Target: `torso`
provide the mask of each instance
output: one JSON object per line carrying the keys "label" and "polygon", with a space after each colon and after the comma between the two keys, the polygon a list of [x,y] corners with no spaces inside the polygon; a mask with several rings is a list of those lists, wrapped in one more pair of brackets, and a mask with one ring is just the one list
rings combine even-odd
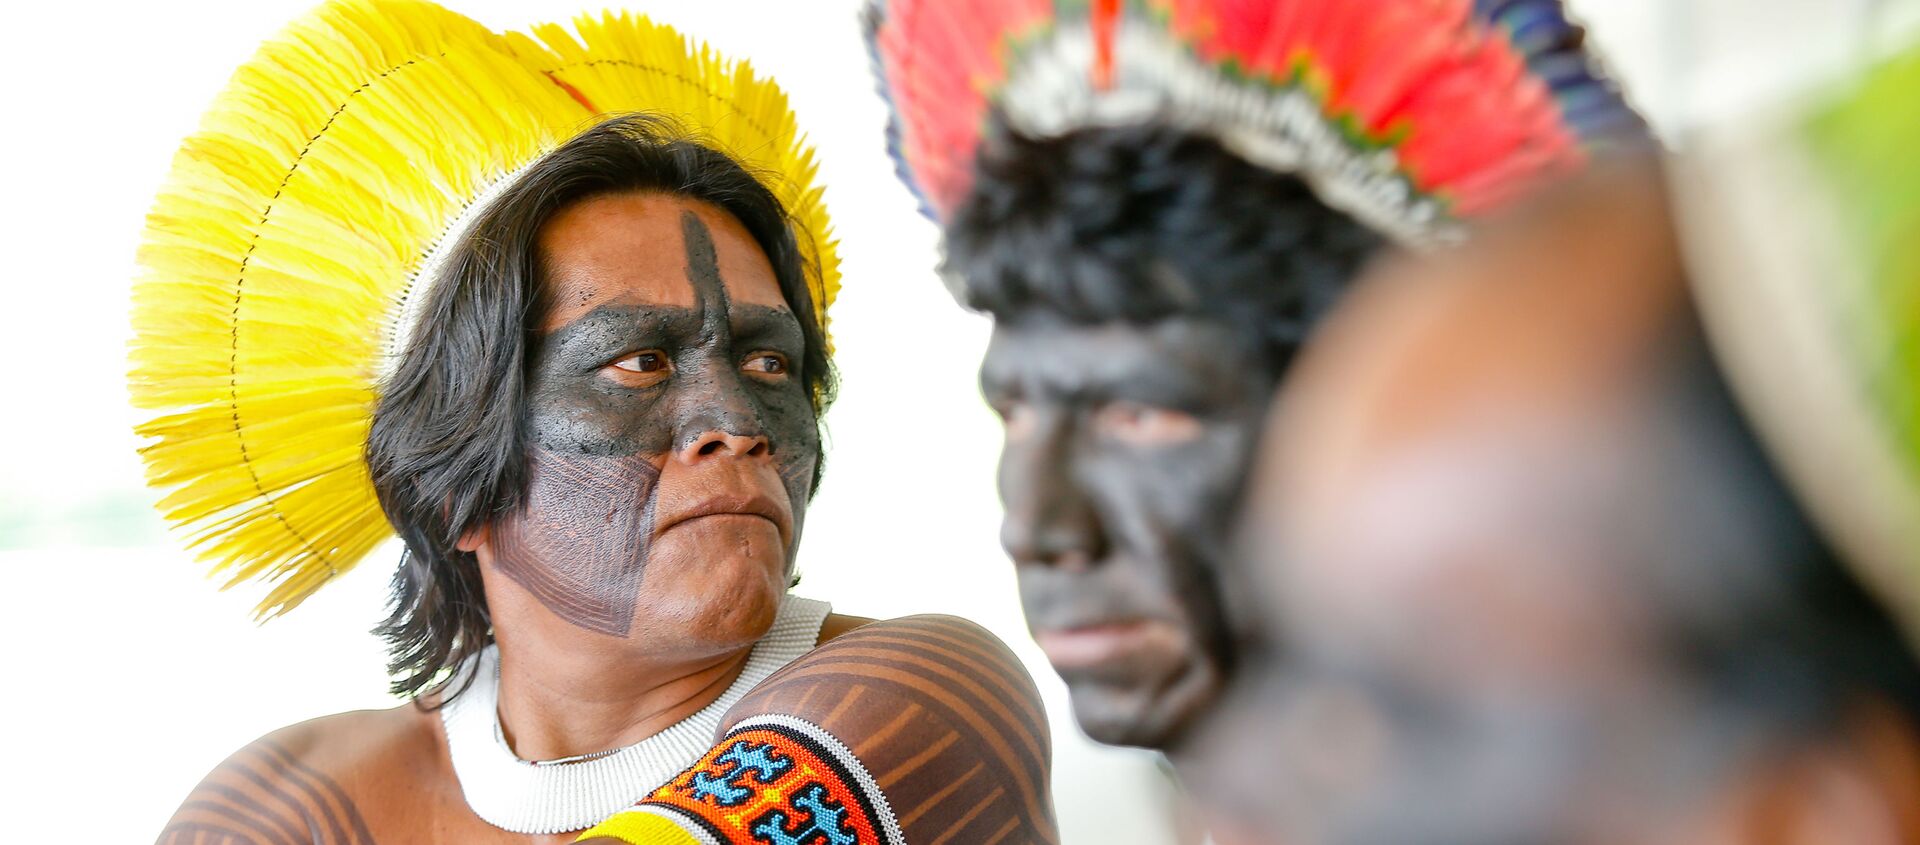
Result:
{"label": "torso", "polygon": [[[406,704],[390,710],[353,712],[324,717],[276,731],[235,753],[197,787],[158,839],[159,845],[237,845],[279,843],[294,845],[361,845],[433,842],[543,844],[571,842],[579,831],[545,835],[513,833],[486,823],[469,807],[451,764],[440,714]],[[833,614],[820,628],[821,643],[870,621]]]}

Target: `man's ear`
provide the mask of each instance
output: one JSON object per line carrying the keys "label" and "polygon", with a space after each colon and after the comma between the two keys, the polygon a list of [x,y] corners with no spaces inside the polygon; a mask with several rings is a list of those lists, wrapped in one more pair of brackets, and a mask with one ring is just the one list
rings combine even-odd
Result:
{"label": "man's ear", "polygon": [[475,553],[484,546],[490,546],[491,538],[491,521],[485,521],[472,526],[459,537],[456,543],[456,547],[460,552]]}

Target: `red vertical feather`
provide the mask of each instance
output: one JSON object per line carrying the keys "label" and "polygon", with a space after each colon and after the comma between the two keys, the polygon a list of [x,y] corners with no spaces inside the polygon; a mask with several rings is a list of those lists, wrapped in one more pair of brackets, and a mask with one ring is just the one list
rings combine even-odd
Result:
{"label": "red vertical feather", "polygon": [[1111,89],[1113,83],[1115,40],[1120,13],[1121,0],[1094,0],[1090,12],[1095,51],[1092,81],[1095,88],[1102,91]]}

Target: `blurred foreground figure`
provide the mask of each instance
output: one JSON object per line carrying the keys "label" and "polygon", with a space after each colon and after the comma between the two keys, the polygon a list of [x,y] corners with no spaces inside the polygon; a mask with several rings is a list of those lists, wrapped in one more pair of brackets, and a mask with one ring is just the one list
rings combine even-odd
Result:
{"label": "blurred foreground figure", "polygon": [[[1489,231],[1460,253],[1388,267],[1352,296],[1307,352],[1277,409],[1248,496],[1242,569],[1254,645],[1226,711],[1195,748],[1200,793],[1230,804],[1246,841],[1415,845],[1562,843],[1920,843],[1920,664],[1884,598],[1873,594],[1756,434],[1752,410],[1736,400],[1685,281],[1659,175],[1651,167],[1602,169]],[[1803,400],[1794,413],[1815,421],[1850,410]],[[1853,496],[1824,506],[1880,511],[1887,503]]]}
{"label": "blurred foreground figure", "polygon": [[869,30],[903,175],[945,233],[945,271],[960,303],[994,316],[993,338],[980,372],[983,392],[1006,422],[999,483],[1006,510],[1001,539],[1018,570],[1023,603],[1036,640],[1070,688],[1077,722],[1099,741],[1174,750],[1207,714],[1238,660],[1220,586],[1225,545],[1249,458],[1276,385],[1314,323],[1383,244],[1445,241],[1467,221],[1585,163],[1595,148],[1640,138],[1640,122],[1587,60],[1580,30],[1563,19],[1558,4],[1403,3],[1396,0],[1060,0],[885,0],[872,4]]}

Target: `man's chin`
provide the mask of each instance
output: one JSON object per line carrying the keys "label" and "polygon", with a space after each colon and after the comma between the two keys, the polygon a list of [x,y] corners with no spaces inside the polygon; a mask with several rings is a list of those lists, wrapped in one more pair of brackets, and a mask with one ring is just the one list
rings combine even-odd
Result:
{"label": "man's chin", "polygon": [[720,554],[702,562],[703,566],[657,566],[649,569],[635,610],[636,627],[644,623],[651,627],[648,649],[694,656],[726,652],[752,645],[772,627],[786,589],[785,558]]}
{"label": "man's chin", "polygon": [[643,598],[639,619],[648,619],[651,629],[642,637],[644,650],[650,655],[700,658],[732,652],[752,646],[770,630],[777,616],[782,595],[770,586],[757,586],[753,589],[736,591],[722,600],[703,595],[651,595]]}
{"label": "man's chin", "polygon": [[1109,685],[1069,682],[1069,691],[1076,722],[1089,737],[1102,744],[1166,750],[1175,745],[1211,699],[1178,694],[1164,689],[1149,693],[1132,690],[1119,690]]}

